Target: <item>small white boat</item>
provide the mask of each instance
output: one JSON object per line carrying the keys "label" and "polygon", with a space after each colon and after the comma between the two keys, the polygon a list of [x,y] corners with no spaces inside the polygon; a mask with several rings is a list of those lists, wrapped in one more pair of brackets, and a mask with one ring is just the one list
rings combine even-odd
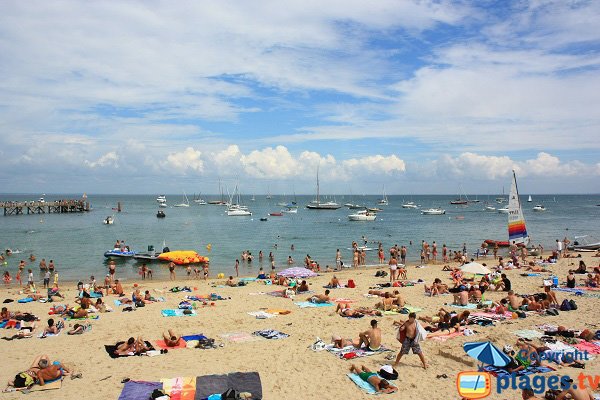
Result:
{"label": "small white boat", "polygon": [[359,211],[353,214],[348,215],[348,219],[351,221],[374,221],[376,218],[376,213],[370,212],[366,210],[362,211]]}
{"label": "small white boat", "polygon": [[485,211],[496,211],[496,208],[490,205],[485,205],[484,210]]}
{"label": "small white boat", "polygon": [[253,214],[250,211],[238,208],[230,208],[229,210],[228,208],[227,215],[230,216],[250,216]]}
{"label": "small white boat", "polygon": [[108,216],[103,220],[103,224],[109,225],[114,224],[114,217],[112,216]]}
{"label": "small white boat", "polygon": [[402,208],[413,209],[417,209],[418,207],[414,202],[410,201],[409,202],[402,204]]}
{"label": "small white boat", "polygon": [[574,239],[573,244],[568,246],[568,250],[581,251],[595,251],[600,250],[600,240],[591,236],[585,235],[580,236],[575,236]]}
{"label": "small white boat", "polygon": [[527,203],[528,202],[532,202],[532,198],[530,194],[528,197]]}
{"label": "small white boat", "polygon": [[167,208],[167,203],[165,202],[161,202],[157,205],[161,208]]}
{"label": "small white boat", "polygon": [[446,211],[444,209],[438,208],[430,208],[428,209],[422,209],[421,212],[422,215],[441,215],[445,214]]}
{"label": "small white boat", "polygon": [[378,205],[387,205],[389,204],[387,196],[385,192],[385,185],[383,188],[383,198],[378,201]]}
{"label": "small white boat", "polygon": [[497,211],[498,213],[502,213],[507,214],[509,213],[509,209],[508,207],[504,207],[502,208],[498,208]]}
{"label": "small white boat", "polygon": [[166,202],[166,196],[162,195],[159,195],[156,199],[157,202],[159,203]]}
{"label": "small white boat", "polygon": [[533,211],[539,212],[544,211],[546,211],[546,208],[542,205],[539,204],[533,207]]}
{"label": "small white boat", "polygon": [[293,214],[297,214],[298,210],[298,208],[288,208],[281,211],[283,213]]}

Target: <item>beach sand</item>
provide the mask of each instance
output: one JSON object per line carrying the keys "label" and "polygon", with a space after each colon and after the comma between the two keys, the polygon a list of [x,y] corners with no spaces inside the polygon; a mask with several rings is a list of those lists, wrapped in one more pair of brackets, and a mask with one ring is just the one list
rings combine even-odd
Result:
{"label": "beach sand", "polygon": [[[346,319],[335,314],[333,307],[299,309],[290,299],[250,294],[282,289],[254,282],[244,287],[213,287],[219,280],[202,281],[182,279],[177,281],[137,281],[142,290],[149,289],[154,296],[164,296],[167,302],[150,304],[133,312],[123,312],[117,307],[113,313],[100,314],[100,319],[91,321],[92,330],[82,335],[69,336],[64,333],[56,337],[37,338],[9,341],[0,340],[0,349],[5,365],[0,371],[0,380],[4,383],[29,366],[36,355],[44,354],[72,366],[83,375],[82,379],[66,379],[60,390],[30,393],[27,399],[82,399],[117,399],[121,391],[123,379],[155,381],[165,378],[251,371],[259,371],[265,399],[364,399],[372,397],[365,394],[345,376],[351,363],[364,364],[373,370],[392,362],[385,360],[385,353],[348,361],[339,359],[325,351],[315,352],[308,348],[319,337],[329,342],[332,334],[355,338],[369,326],[370,317],[359,319]],[[532,329],[536,324],[549,323],[579,329],[599,330],[598,298],[566,296],[565,292],[556,292],[559,300],[569,297],[575,298],[579,307],[578,311],[561,312],[559,317],[537,316],[501,322],[494,327],[476,327],[478,334],[470,337],[460,336],[444,342],[428,339],[421,345],[430,368],[424,371],[417,356],[411,354],[403,358],[398,369],[400,394],[390,394],[390,398],[439,399],[457,399],[456,376],[459,371],[473,370],[472,361],[462,350],[462,342],[492,340],[500,348],[506,344],[514,345],[517,338],[512,332],[518,329]],[[168,354],[152,357],[110,358],[103,347],[132,336],[140,336],[152,342],[159,339],[169,327],[183,334],[202,333],[224,346],[209,350],[191,349],[170,350]],[[364,297],[370,286],[390,279],[374,277],[375,269],[335,272],[342,283],[354,278],[356,289],[332,289],[332,298],[353,298],[355,306],[373,306],[378,299]],[[214,306],[199,307],[195,317],[161,317],[161,309],[175,308],[187,293],[171,293],[166,290],[176,285],[187,285],[197,288],[192,295],[215,293],[232,299],[213,302]],[[410,305],[423,308],[421,315],[431,315],[447,302],[452,302],[452,296],[429,297],[424,295],[423,284],[399,289]],[[225,342],[218,334],[229,332],[251,332],[261,329],[277,329],[291,336],[280,340],[259,340],[243,343]],[[518,294],[541,292],[542,277],[520,277],[521,270],[512,270],[506,272]],[[430,284],[435,276],[449,283],[448,273],[438,264],[422,268],[408,267],[408,278],[412,280],[421,278]],[[383,333],[383,344],[397,352],[400,348],[392,323],[406,315],[377,317]],[[36,303],[20,304],[8,303],[9,310],[31,311],[41,318],[39,326],[46,325],[50,304]],[[581,372],[600,375],[600,362],[592,359],[584,370],[565,367],[559,369],[553,374],[577,376]],[[246,313],[266,308],[287,309],[292,313],[268,319],[256,319]],[[579,260],[567,258],[552,266],[552,270],[564,282],[568,269]],[[320,277],[309,279],[311,289],[320,294],[334,273],[323,273]],[[69,303],[73,303],[77,285],[62,283],[61,288]],[[500,395],[492,393],[490,399],[520,399],[520,392],[508,391]],[[23,296],[14,288],[1,290],[1,298],[17,299]],[[589,269],[598,265],[599,259],[583,254]],[[23,398],[19,393],[2,394],[3,399]],[[498,300],[506,294],[495,292],[485,298]],[[11,336],[14,330],[0,329],[0,335]],[[127,293],[131,295],[133,282],[129,281],[125,287]],[[111,307],[115,295],[104,298]],[[491,257],[478,262],[495,263]],[[305,300],[308,296],[297,296],[296,301]],[[448,379],[435,377],[447,373]]]}

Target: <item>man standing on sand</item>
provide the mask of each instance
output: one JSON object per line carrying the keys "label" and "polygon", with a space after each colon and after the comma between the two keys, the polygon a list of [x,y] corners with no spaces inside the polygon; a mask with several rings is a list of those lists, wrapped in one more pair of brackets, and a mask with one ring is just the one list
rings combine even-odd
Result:
{"label": "man standing on sand", "polygon": [[339,249],[337,249],[336,252],[336,267],[337,269],[341,269],[341,259],[342,261],[341,253]]}
{"label": "man standing on sand", "polygon": [[168,266],[170,275],[170,280],[172,280],[172,281],[176,279],[175,268],[175,263],[171,262],[170,262]]}
{"label": "man standing on sand", "polygon": [[236,277],[239,277],[239,259],[236,259],[235,263],[235,267]]}
{"label": "man standing on sand", "polygon": [[374,319],[370,321],[371,328],[363,332],[359,333],[359,339],[358,343],[355,347],[359,348],[364,344],[367,351],[378,351],[381,347],[381,330],[377,326],[377,320]]}
{"label": "man standing on sand", "polygon": [[417,339],[417,328],[416,313],[413,312],[409,314],[409,319],[402,324],[396,320],[393,324],[397,326],[399,325],[398,340],[402,343],[402,347],[397,357],[393,366],[397,367],[403,355],[407,355],[412,348],[413,353],[418,355],[423,365],[424,370],[428,368],[423,354]]}

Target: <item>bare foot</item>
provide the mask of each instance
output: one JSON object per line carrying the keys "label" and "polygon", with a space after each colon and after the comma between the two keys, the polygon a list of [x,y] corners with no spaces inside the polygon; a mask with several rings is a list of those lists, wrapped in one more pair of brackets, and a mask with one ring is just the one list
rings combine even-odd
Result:
{"label": "bare foot", "polygon": [[429,367],[425,364],[424,363],[423,367],[425,370]]}

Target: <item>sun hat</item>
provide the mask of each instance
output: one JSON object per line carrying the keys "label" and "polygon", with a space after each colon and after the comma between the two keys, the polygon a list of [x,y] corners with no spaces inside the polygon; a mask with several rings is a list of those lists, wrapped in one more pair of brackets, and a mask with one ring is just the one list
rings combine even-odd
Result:
{"label": "sun hat", "polygon": [[390,365],[382,365],[379,372],[379,375],[383,378],[387,380],[396,380],[398,377],[398,372]]}

